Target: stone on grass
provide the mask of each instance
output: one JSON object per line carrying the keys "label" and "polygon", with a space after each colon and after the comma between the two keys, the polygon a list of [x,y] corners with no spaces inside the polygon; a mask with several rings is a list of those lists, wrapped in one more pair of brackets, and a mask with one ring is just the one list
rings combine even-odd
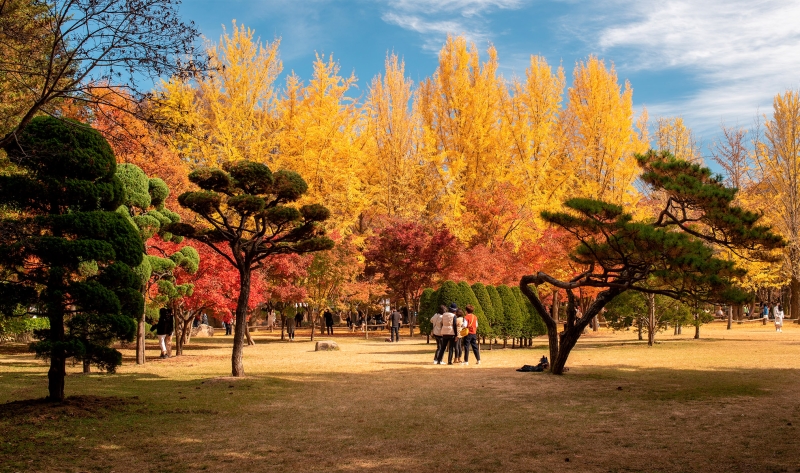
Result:
{"label": "stone on grass", "polygon": [[339,347],[337,343],[332,341],[316,341],[315,351],[338,351]]}
{"label": "stone on grass", "polygon": [[191,334],[192,337],[214,337],[214,328],[206,324],[202,324],[193,328]]}

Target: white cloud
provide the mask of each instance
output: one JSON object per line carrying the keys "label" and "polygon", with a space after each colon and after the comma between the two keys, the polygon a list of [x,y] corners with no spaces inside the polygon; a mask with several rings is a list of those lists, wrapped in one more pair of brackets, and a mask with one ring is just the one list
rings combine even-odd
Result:
{"label": "white cloud", "polygon": [[687,0],[643,1],[613,2],[614,9],[631,12],[623,22],[599,30],[599,44],[604,50],[623,53],[627,58],[623,66],[627,69],[654,70],[680,68],[697,77],[702,86],[680,101],[657,104],[650,110],[663,115],[682,115],[694,123],[697,129],[718,127],[720,121],[747,123],[754,117],[758,107],[768,108],[774,95],[799,85],[800,79],[800,2],[770,0],[758,2],[747,0],[707,0],[700,2]]}
{"label": "white cloud", "polygon": [[386,2],[387,11],[382,15],[382,19],[386,22],[420,34],[423,39],[423,48],[433,52],[439,51],[445,39],[448,34],[463,35],[471,42],[480,43],[488,41],[492,33],[487,29],[484,15],[494,10],[520,8],[527,0],[390,0]]}

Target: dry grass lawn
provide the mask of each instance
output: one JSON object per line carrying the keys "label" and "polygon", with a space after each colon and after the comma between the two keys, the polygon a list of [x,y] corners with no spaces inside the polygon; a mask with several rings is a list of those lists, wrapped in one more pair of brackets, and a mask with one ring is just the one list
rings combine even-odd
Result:
{"label": "dry grass lawn", "polygon": [[[315,352],[309,341],[281,342],[269,334],[255,336],[258,344],[245,350],[246,379],[229,379],[230,336],[194,340],[182,357],[153,361],[141,367],[132,364],[133,351],[125,350],[125,363],[116,375],[82,375],[77,365],[67,378],[68,395],[79,396],[58,407],[29,401],[46,395],[46,365],[15,345],[0,346],[0,471],[88,472],[309,471],[609,472],[635,471],[762,472],[800,471],[800,453],[795,445],[800,427],[800,326],[788,324],[781,335],[770,326],[748,323],[727,331],[722,323],[703,327],[703,340],[663,332],[656,347],[648,348],[631,332],[586,334],[573,354],[564,377],[514,371],[523,364],[535,364],[546,349],[542,338],[530,349],[485,350],[481,366],[436,366],[431,363],[433,347],[419,337],[391,345],[380,338],[333,337],[341,346],[340,352]],[[149,355],[158,354],[153,343]]]}

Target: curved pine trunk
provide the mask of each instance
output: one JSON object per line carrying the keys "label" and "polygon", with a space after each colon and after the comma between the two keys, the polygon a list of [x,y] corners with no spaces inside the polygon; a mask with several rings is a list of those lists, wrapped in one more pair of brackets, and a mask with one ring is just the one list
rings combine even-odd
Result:
{"label": "curved pine trunk", "polygon": [[235,316],[235,327],[233,341],[232,360],[232,376],[237,377],[241,377],[245,376],[243,364],[243,351],[245,340],[245,331],[248,330],[246,322],[247,316],[247,307],[249,299],[251,276],[250,270],[240,271],[240,289]]}

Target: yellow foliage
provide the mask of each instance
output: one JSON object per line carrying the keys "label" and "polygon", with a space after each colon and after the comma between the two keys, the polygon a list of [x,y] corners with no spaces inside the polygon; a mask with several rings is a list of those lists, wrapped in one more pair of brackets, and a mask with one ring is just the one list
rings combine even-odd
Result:
{"label": "yellow foliage", "polygon": [[278,57],[279,40],[264,44],[254,38],[254,31],[243,26],[238,27],[234,21],[232,34],[224,33],[218,45],[208,44],[207,49],[214,72],[194,82],[174,78],[163,84],[157,94],[158,111],[176,128],[175,146],[184,158],[195,165],[216,167],[226,162],[244,159],[267,163],[276,145],[277,122],[274,115],[276,96],[273,84],[283,67]]}
{"label": "yellow foliage", "polygon": [[568,159],[574,170],[576,181],[571,194],[605,200],[630,207],[639,197],[632,185],[640,170],[633,157],[635,153],[645,151],[647,147],[635,132],[633,125],[632,90],[628,82],[621,89],[614,67],[607,69],[603,61],[591,55],[586,62],[579,62],[574,71],[574,81],[568,92],[569,103],[563,115]]}

